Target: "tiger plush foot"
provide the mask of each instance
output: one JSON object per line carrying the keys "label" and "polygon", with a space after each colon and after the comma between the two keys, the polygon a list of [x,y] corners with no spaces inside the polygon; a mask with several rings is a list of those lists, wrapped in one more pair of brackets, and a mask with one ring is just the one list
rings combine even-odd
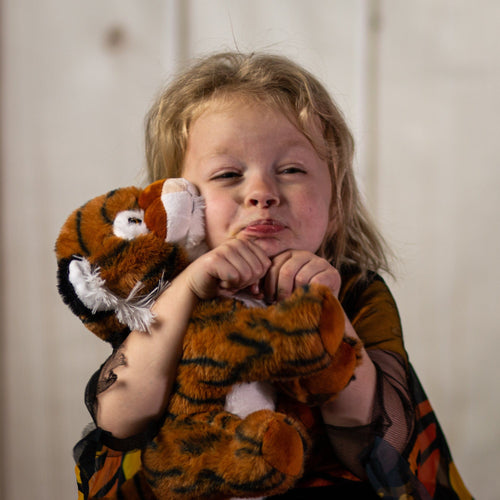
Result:
{"label": "tiger plush foot", "polygon": [[342,341],[337,351],[333,356],[330,365],[319,372],[311,375],[281,382],[278,385],[279,389],[286,394],[296,400],[311,405],[319,405],[334,399],[348,384],[352,380],[354,371],[360,360],[361,342],[345,337]]}
{"label": "tiger plush foot", "polygon": [[[301,475],[308,443],[305,431],[298,423],[285,415],[267,410],[260,410],[243,419],[226,412],[211,412],[168,419],[159,434],[142,455],[143,472],[149,484],[158,498],[181,499],[186,500],[204,498],[213,500],[234,497],[251,497],[281,493],[289,489]],[[166,464],[174,464],[170,469]]]}
{"label": "tiger plush foot", "polygon": [[345,321],[343,310],[340,304],[332,295],[327,293],[324,299],[324,306],[320,323],[319,330],[326,351],[330,354],[331,360],[330,364],[318,372],[308,375],[295,378],[290,380],[282,381],[277,384],[281,391],[296,400],[311,405],[317,405],[322,404],[333,399],[346,387],[353,377],[354,371],[360,360],[361,341],[345,336],[339,337],[339,332],[344,331],[343,321]]}
{"label": "tiger plush foot", "polygon": [[281,391],[296,400],[311,405],[318,405],[333,399],[344,389],[351,380],[360,358],[361,345],[360,341],[342,335],[345,329],[345,319],[343,310],[339,302],[331,294],[320,287],[318,293],[324,293],[323,300],[323,307],[318,329],[319,334],[326,352],[330,355],[331,360],[328,366],[317,372],[303,376],[296,377],[289,380],[281,381],[277,384]]}

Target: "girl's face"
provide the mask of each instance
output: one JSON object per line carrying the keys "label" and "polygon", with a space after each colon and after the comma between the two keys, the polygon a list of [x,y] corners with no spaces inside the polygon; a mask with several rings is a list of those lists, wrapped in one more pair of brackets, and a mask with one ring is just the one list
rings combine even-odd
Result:
{"label": "girl's face", "polygon": [[[331,179],[327,163],[319,157],[311,143],[282,112],[260,103],[246,101],[235,98],[229,101],[211,103],[191,125],[182,175],[198,187],[206,202],[206,228],[208,245],[213,248],[231,238],[245,238],[254,240],[271,258],[287,249],[317,251],[322,242],[329,223],[329,211],[332,195]],[[313,129],[317,140],[321,140],[320,131]]]}

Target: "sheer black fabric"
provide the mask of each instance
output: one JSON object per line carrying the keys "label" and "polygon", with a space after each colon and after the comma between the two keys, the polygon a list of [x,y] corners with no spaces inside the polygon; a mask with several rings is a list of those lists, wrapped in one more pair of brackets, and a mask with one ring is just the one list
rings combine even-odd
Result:
{"label": "sheer black fabric", "polygon": [[115,350],[100,368],[92,377],[89,382],[86,389],[85,399],[86,405],[95,423],[97,420],[97,399],[98,395],[105,391],[115,383],[117,379],[117,375],[114,371],[117,367],[126,365],[126,360],[122,345]]}
{"label": "sheer black fabric", "polygon": [[327,431],[332,446],[338,459],[352,472],[360,478],[366,479],[365,466],[365,459],[374,442],[376,436],[382,438],[391,444],[398,452],[402,453],[406,447],[410,438],[413,427],[413,419],[414,411],[409,390],[404,361],[397,354],[386,351],[374,350],[367,352],[375,365],[377,372],[377,392],[371,424],[357,427],[343,427],[327,425]]}

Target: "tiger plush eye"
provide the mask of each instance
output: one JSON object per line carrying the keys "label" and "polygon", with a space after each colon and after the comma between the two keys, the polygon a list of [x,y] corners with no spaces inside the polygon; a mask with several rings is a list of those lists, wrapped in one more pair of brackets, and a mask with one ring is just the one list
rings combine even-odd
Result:
{"label": "tiger plush eye", "polygon": [[113,233],[118,237],[129,240],[135,239],[139,236],[147,234],[149,231],[144,221],[144,210],[128,210],[120,212],[116,215],[113,225]]}

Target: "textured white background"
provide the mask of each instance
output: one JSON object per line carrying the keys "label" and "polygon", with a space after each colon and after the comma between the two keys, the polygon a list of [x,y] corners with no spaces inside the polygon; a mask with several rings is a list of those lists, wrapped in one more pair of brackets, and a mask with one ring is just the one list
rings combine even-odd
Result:
{"label": "textured white background", "polygon": [[346,114],[358,142],[356,169],[371,209],[398,256],[398,281],[390,283],[399,304],[409,353],[436,410],[466,484],[478,499],[496,499],[500,466],[500,441],[498,381],[500,267],[496,263],[500,250],[498,197],[500,172],[497,150],[500,74],[498,42],[499,0],[336,0],[326,1],[118,0],[74,2],[59,0],[2,0],[1,5],[1,212],[0,322],[1,376],[1,498],[7,500],[76,498],[71,449],[89,418],[82,401],[86,381],[107,355],[108,348],[86,331],[56,295],[53,243],[68,213],[91,197],[115,187],[140,183],[139,171],[143,164],[143,117],[155,94],[177,68],[191,57],[220,49],[263,50],[287,54],[309,68],[326,84]]}

